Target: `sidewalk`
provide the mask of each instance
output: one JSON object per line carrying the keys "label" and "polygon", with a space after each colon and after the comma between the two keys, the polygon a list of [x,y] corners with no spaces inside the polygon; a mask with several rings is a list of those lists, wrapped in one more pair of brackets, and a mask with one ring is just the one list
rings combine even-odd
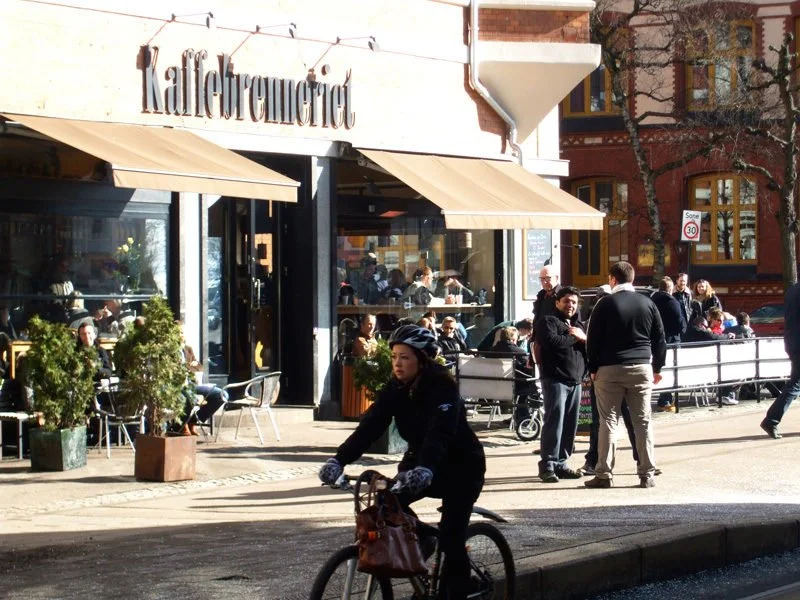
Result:
{"label": "sidewalk", "polygon": [[[234,442],[231,428],[219,443],[199,443],[197,481],[168,484],[135,482],[131,449],[113,448],[111,459],[92,451],[87,468],[63,473],[31,473],[28,461],[2,461],[0,470],[0,597],[17,599],[99,597],[170,598],[179,595],[200,598],[306,598],[316,571],[333,550],[352,541],[352,497],[318,486],[317,469],[354,427],[353,423],[321,422],[281,425],[281,443],[266,432],[267,446],[260,447],[254,430],[244,430]],[[486,487],[478,503],[510,519],[502,528],[517,559],[519,598],[587,597],[610,587],[718,565],[800,545],[800,466],[795,458],[800,448],[800,410],[787,412],[781,441],[770,439],[757,427],[769,403],[743,402],[734,407],[688,408],[677,414],[654,414],[657,461],[664,472],[653,489],[640,489],[626,439],[619,448],[614,489],[587,491],[579,480],[543,485],[536,476],[536,443],[521,443],[505,428],[476,426],[489,458]],[[399,456],[373,456],[364,463],[391,474]],[[418,504],[421,518],[435,520],[437,502],[426,500]],[[580,438],[572,466],[580,467],[588,440]]]}

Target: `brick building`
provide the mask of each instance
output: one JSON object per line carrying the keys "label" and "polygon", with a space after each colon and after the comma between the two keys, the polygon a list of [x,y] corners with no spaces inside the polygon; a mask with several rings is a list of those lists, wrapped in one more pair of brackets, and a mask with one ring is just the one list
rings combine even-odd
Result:
{"label": "brick building", "polygon": [[[688,272],[690,280],[707,279],[720,296],[726,311],[750,311],[763,304],[782,301],[780,236],[776,213],[779,199],[760,177],[736,173],[724,156],[711,159],[698,159],[659,178],[656,183],[666,248],[666,273],[674,277],[679,272]],[[562,188],[607,214],[602,232],[562,232],[562,260],[565,275],[581,287],[604,283],[608,265],[618,260],[629,260],[637,269],[637,278],[642,283],[651,283],[653,246],[650,242],[651,228],[645,212],[644,190],[622,119],[611,102],[610,78],[602,66],[580,83],[560,104],[561,157],[570,163],[569,177],[562,180]],[[779,45],[785,31],[797,32],[797,5],[793,3],[766,4],[756,2],[742,3],[751,18],[731,20],[712,38],[729,49],[730,56],[717,63],[699,60],[692,64],[675,66],[664,73],[664,81],[673,86],[674,96],[686,111],[713,111],[724,94],[738,85],[738,67],[770,54],[764,50],[771,44]],[[672,155],[668,128],[655,124],[644,130],[644,142],[656,166]],[[695,210],[703,212],[700,243],[681,242],[682,211]],[[654,108],[654,104],[638,97],[635,115]]]}

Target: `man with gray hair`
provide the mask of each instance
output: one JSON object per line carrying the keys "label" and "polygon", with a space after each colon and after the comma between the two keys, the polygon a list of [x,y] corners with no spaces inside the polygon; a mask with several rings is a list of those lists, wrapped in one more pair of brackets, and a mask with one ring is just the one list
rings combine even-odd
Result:
{"label": "man with gray hair", "polygon": [[653,384],[661,381],[660,372],[666,360],[666,345],[662,321],[655,304],[647,297],[635,291],[633,284],[635,272],[631,264],[619,261],[610,268],[609,278],[612,294],[601,299],[594,307],[587,332],[587,355],[588,367],[595,389],[600,420],[598,458],[594,478],[584,483],[587,488],[611,488],[616,445],[616,431],[622,402],[627,401],[633,422],[638,456],[637,474],[642,488],[654,487],[655,466],[650,401]]}

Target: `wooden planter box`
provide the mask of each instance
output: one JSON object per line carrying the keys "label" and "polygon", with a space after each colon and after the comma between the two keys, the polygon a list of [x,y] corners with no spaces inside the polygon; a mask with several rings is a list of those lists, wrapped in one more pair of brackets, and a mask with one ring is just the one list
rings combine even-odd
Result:
{"label": "wooden planter box", "polygon": [[165,482],[195,479],[196,459],[196,438],[192,436],[169,436],[163,437],[148,435],[137,435],[135,443],[135,476],[137,480],[144,480]]}
{"label": "wooden planter box", "polygon": [[353,365],[345,363],[342,366],[342,388],[341,392],[342,402],[342,417],[346,419],[357,419],[371,406],[372,401],[365,389],[355,385],[353,374]]}
{"label": "wooden planter box", "polygon": [[36,428],[29,431],[31,455],[31,466],[33,470],[64,471],[86,466],[87,462],[86,433],[86,426],[81,426],[70,429],[64,429],[52,432]]}

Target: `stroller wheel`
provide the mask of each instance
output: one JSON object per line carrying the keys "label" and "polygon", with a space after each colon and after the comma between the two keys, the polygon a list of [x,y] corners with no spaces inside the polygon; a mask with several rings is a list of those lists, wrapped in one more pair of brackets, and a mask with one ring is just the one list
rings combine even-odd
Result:
{"label": "stroller wheel", "polygon": [[518,438],[523,441],[534,441],[540,437],[542,424],[540,419],[538,418],[538,411],[532,417],[526,418],[517,423],[515,428],[515,432]]}

